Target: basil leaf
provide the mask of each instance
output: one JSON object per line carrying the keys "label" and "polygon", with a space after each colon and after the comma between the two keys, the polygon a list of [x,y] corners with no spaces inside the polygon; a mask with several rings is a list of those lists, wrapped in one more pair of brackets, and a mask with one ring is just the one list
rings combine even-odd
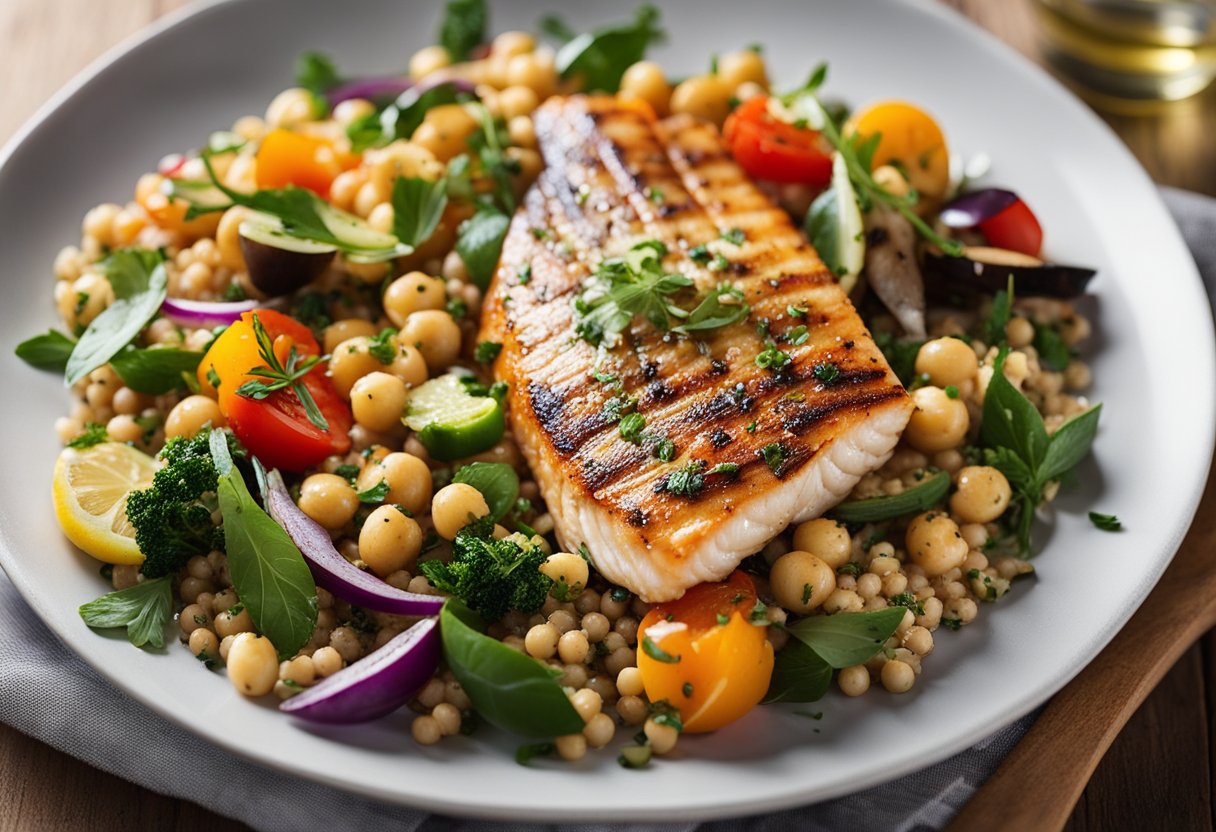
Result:
{"label": "basil leaf", "polygon": [[468,60],[473,50],[486,41],[485,31],[488,21],[488,14],[484,0],[451,0],[446,4],[445,13],[438,36],[438,41],[447,51],[453,63]]}
{"label": "basil leaf", "polygon": [[1093,525],[1098,529],[1109,532],[1117,532],[1122,531],[1124,527],[1116,515],[1106,514],[1092,511],[1088,513],[1088,517]]}
{"label": "basil leaf", "polygon": [[510,221],[508,216],[495,210],[482,209],[460,224],[455,249],[468,269],[472,281],[483,291],[487,290],[499,260],[502,246]]}
{"label": "basil leaf", "polygon": [[937,472],[919,484],[898,494],[841,503],[830,511],[831,516],[845,523],[857,523],[876,522],[919,513],[930,509],[942,500],[950,490],[951,478],[947,472]]}
{"label": "basil leaf", "polygon": [[1001,345],[1007,342],[1006,328],[1011,316],[1013,296],[1013,278],[1010,274],[1008,289],[996,292],[989,316],[985,324],[985,335],[990,345]]}
{"label": "basil leaf", "polygon": [[107,259],[105,269],[116,295],[116,300],[93,320],[74,347],[65,367],[65,383],[70,386],[106,363],[136,337],[158,311],[166,296],[167,278],[162,256],[157,252],[125,248],[112,254]]}
{"label": "basil leaf", "polygon": [[342,81],[333,62],[327,55],[314,51],[306,51],[297,58],[295,69],[295,81],[297,86],[307,90],[317,96],[322,98],[332,89],[340,85]]}
{"label": "basil leaf", "polygon": [[782,650],[777,653],[768,690],[763,699],[763,703],[782,702],[813,702],[821,698],[826,692],[832,678],[833,670],[816,652],[798,639],[791,639]]}
{"label": "basil leaf", "polygon": [[[636,8],[633,22],[600,28],[592,32],[579,35],[568,41],[556,54],[556,67],[563,78],[580,77],[584,91],[596,90],[611,93],[618,91],[622,76],[628,67],[644,58],[648,47],[665,39],[665,31],[657,26],[661,12],[648,3]],[[549,32],[569,33],[569,28],[553,17],[546,19],[545,28]]]}
{"label": "basil leaf", "polygon": [[809,647],[830,666],[837,669],[864,663],[875,655],[900,624],[906,611],[904,607],[890,607],[877,611],[816,616],[806,618],[786,627],[789,634]]}
{"label": "basil leaf", "polygon": [[[682,324],[672,327],[672,331],[684,333],[714,329],[736,323],[745,319],[750,311],[749,305],[743,302],[744,296],[742,291],[724,283],[713,290],[695,307]],[[734,299],[735,303],[722,303],[723,295]]]}
{"label": "basil leaf", "polygon": [[398,177],[394,182],[391,200],[394,211],[394,233],[400,241],[415,248],[431,237],[441,218],[448,202],[446,179],[442,178],[435,182],[416,177]]}
{"label": "basil leaf", "polygon": [[76,342],[56,330],[50,330],[46,333],[29,338],[18,345],[15,350],[15,354],[32,367],[61,374],[65,371],[68,361]]}
{"label": "basil leaf", "polygon": [[584,723],[555,679],[560,674],[479,631],[481,625],[478,616],[457,599],[449,599],[439,614],[445,661],[481,716],[499,728],[526,737],[554,737],[580,732]]}
{"label": "basil leaf", "polygon": [[217,488],[229,568],[234,588],[248,610],[257,630],[270,639],[282,659],[290,658],[311,638],[317,621],[316,587],[311,573],[301,553],[284,530],[254,501],[239,470],[233,465],[225,432],[213,429],[210,439],[212,457],[220,477]]}
{"label": "basil leaf", "polygon": [[156,395],[167,393],[185,386],[185,376],[195,373],[203,356],[202,352],[165,347],[155,347],[145,349],[129,348],[120,352],[111,359],[110,365],[128,387],[141,393]]}
{"label": "basil leaf", "polygon": [[474,462],[461,467],[452,478],[452,482],[469,484],[483,495],[490,509],[490,515],[496,522],[507,514],[515,504],[519,494],[519,479],[514,469],[505,463],[494,463]]}
{"label": "basil leaf", "polygon": [[839,152],[833,155],[833,169],[831,187],[816,198],[805,217],[805,229],[809,239],[826,266],[838,277],[846,292],[851,289],[864,264],[865,242],[863,221],[846,162]]}
{"label": "basil leaf", "polygon": [[1033,343],[1038,355],[1040,364],[1047,369],[1059,372],[1064,371],[1072,358],[1072,352],[1065,342],[1057,329],[1050,326],[1037,325],[1033,328],[1035,333]]}
{"label": "basil leaf", "polygon": [[126,589],[109,593],[81,606],[78,611],[84,623],[91,628],[101,629],[126,627],[128,639],[138,648],[149,644],[159,649],[165,645],[165,628],[172,617],[172,594],[170,577],[144,581]]}
{"label": "basil leaf", "polygon": [[1037,471],[1047,450],[1048,438],[1042,417],[1034,406],[1003,375],[1003,365],[1007,351],[1002,351],[995,362],[993,374],[988,386],[982,411],[981,438],[984,445],[991,448],[1004,447],[1011,449],[1027,466],[1031,471]]}
{"label": "basil leaf", "polygon": [[1096,435],[1101,408],[1099,404],[1066,422],[1053,434],[1038,472],[1039,481],[1044,484],[1057,479],[1077,465],[1089,452]]}

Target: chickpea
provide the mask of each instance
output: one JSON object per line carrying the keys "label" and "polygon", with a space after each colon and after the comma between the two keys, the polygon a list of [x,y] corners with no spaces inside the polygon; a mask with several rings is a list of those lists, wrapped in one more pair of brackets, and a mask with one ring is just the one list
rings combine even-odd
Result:
{"label": "chickpea", "polygon": [[995,468],[987,466],[968,466],[959,471],[956,481],[957,489],[950,499],[950,509],[963,523],[978,524],[993,522],[1005,512],[1011,499],[1011,487],[1005,475]]}
{"label": "chickpea", "polygon": [[805,614],[819,607],[836,589],[835,573],[831,566],[817,556],[805,551],[793,551],[781,556],[773,565],[770,576],[773,595],[782,608],[798,613]]}
{"label": "chickpea", "polygon": [[718,76],[704,75],[690,78],[677,85],[671,95],[670,107],[673,113],[687,113],[720,124],[724,121],[729,113],[732,88]]}
{"label": "chickpea", "polygon": [[613,719],[606,714],[601,712],[592,717],[587,723],[583,732],[589,746],[596,749],[604,747],[613,739],[616,729],[616,725]]}
{"label": "chickpea", "polygon": [[582,622],[582,628],[591,642],[597,643],[603,640],[609,633],[611,625],[607,618],[598,612],[588,612],[583,617]]}
{"label": "chickpea", "polygon": [[796,550],[812,553],[833,569],[837,569],[849,560],[851,552],[851,541],[847,528],[833,519],[817,518],[797,525],[793,537],[793,545]]}
{"label": "chickpea", "polygon": [[451,64],[451,58],[445,47],[438,45],[433,45],[422,48],[412,56],[408,66],[411,79],[418,81],[438,70],[445,68]]}
{"label": "chickpea", "polygon": [[246,632],[235,637],[228,650],[227,663],[229,679],[238,692],[246,696],[257,697],[269,694],[278,680],[278,658],[274,647],[269,639]]}
{"label": "chickpea", "polygon": [[184,608],[179,617],[179,625],[183,634],[189,636],[199,629],[206,628],[211,622],[204,608],[196,603],[191,603]]}
{"label": "chickpea", "polygon": [[644,731],[650,743],[652,751],[656,754],[661,755],[668,753],[674,749],[679,737],[679,733],[677,729],[668,724],[656,722],[655,718],[651,717],[645,722]]}
{"label": "chickpea", "polygon": [[453,483],[441,489],[433,496],[431,508],[432,519],[436,532],[445,539],[453,540],[461,528],[480,518],[489,515],[490,511],[484,497],[476,488],[464,483]]}
{"label": "chickpea", "polygon": [[350,318],[337,321],[325,328],[322,335],[323,347],[326,353],[333,354],[343,342],[358,337],[369,338],[376,335],[378,331],[373,322],[364,319]]}
{"label": "chickpea", "polygon": [[844,668],[839,673],[837,679],[838,685],[844,694],[851,697],[861,696],[870,688],[870,673],[864,665],[856,665]]}
{"label": "chickpea", "polygon": [[836,588],[822,603],[823,609],[830,614],[842,612],[854,612],[861,611],[864,606],[864,602],[856,592],[850,589]]}
{"label": "chickpea", "polygon": [[199,658],[204,655],[213,660],[218,658],[219,641],[215,633],[208,629],[198,628],[189,634],[189,648],[192,654]]}
{"label": "chickpea", "polygon": [[214,622],[214,629],[220,637],[252,632],[254,628],[249,611],[242,606],[239,612],[234,614],[235,607],[217,613]]}
{"label": "chickpea", "polygon": [[644,700],[638,695],[622,695],[615,705],[618,714],[627,725],[637,725],[642,723],[648,715],[648,708]]}
{"label": "chickpea", "polygon": [[384,365],[369,351],[370,342],[368,336],[357,336],[342,342],[332,351],[328,369],[328,373],[336,389],[344,398],[349,399],[351,389],[358,379],[373,372],[383,369]]}
{"label": "chickpea", "polygon": [[885,689],[893,693],[904,693],[910,690],[915,682],[915,672],[912,666],[904,661],[896,660],[888,660],[883,664],[881,672],[881,680]]}
{"label": "chickpea", "polygon": [[411,142],[428,150],[440,161],[445,162],[467,151],[467,139],[478,127],[478,122],[462,104],[447,104],[434,107],[427,111],[422,123],[411,138]]}
{"label": "chickpea", "polygon": [[588,743],[584,735],[580,733],[557,737],[554,743],[558,754],[562,759],[573,762],[585,757]]}
{"label": "chickpea", "polygon": [[393,360],[387,367],[388,372],[402,380],[408,388],[418,387],[428,379],[428,368],[421,352],[414,347],[405,345],[398,342],[396,346],[397,351]]}
{"label": "chickpea", "polygon": [[333,675],[345,666],[345,662],[336,649],[328,644],[317,649],[312,656],[313,665],[316,675],[323,678]]}
{"label": "chickpea", "polygon": [[376,371],[363,376],[355,382],[350,391],[352,410],[356,422],[372,431],[386,432],[400,424],[407,402],[408,394],[405,382],[397,376],[384,372]]}
{"label": "chickpea", "polygon": [[440,724],[433,716],[427,715],[416,716],[411,724],[411,735],[419,745],[433,745],[439,742],[443,734]]}
{"label": "chickpea", "polygon": [[513,55],[507,61],[503,86],[523,86],[531,88],[542,100],[556,91],[557,79],[553,56],[539,53]]}
{"label": "chickpea", "polygon": [[941,387],[952,385],[956,386],[974,378],[978,370],[978,361],[973,350],[959,338],[945,337],[928,341],[921,346],[915,359],[915,371],[919,374],[926,374],[932,384]]}
{"label": "chickpea", "polygon": [[718,61],[717,74],[732,90],[745,83],[754,83],[767,90],[769,83],[765,63],[762,55],[752,49],[747,49],[723,54]]}
{"label": "chickpea", "polygon": [[359,533],[359,556],[379,577],[384,578],[396,571],[413,568],[421,549],[423,535],[420,525],[412,518],[408,517],[394,505],[380,505],[367,518]]}
{"label": "chickpea", "polygon": [[446,303],[446,292],[444,282],[418,271],[414,271],[400,277],[390,283],[384,294],[383,301],[385,313],[396,327],[401,327],[412,313],[427,310],[443,310]]}
{"label": "chickpea", "polygon": [[928,629],[918,626],[913,626],[907,630],[903,637],[903,646],[920,656],[928,655],[933,650],[934,642],[932,634]]}
{"label": "chickpea", "polygon": [[340,656],[345,662],[349,663],[358,660],[363,652],[363,647],[355,630],[348,626],[342,626],[334,629],[330,636],[330,645]]}
{"label": "chickpea", "polygon": [[519,31],[507,31],[496,36],[492,42],[490,51],[492,55],[509,58],[517,55],[530,53],[534,51],[536,46],[535,39],[530,33]]}
{"label": "chickpea", "polygon": [[503,118],[509,121],[516,117],[530,115],[539,105],[539,98],[534,90],[526,86],[512,86],[505,89],[499,94],[498,101]]}
{"label": "chickpea", "polygon": [[588,563],[581,557],[570,553],[559,552],[549,556],[539,570],[553,580],[558,587],[565,586],[568,596],[572,598],[580,593],[586,585],[589,575]]}
{"label": "chickpea", "polygon": [[953,448],[962,443],[970,426],[969,414],[965,403],[959,398],[950,398],[942,388],[927,385],[913,392],[912,397],[916,406],[903,436],[916,449],[926,453],[935,453]]}
{"label": "chickpea", "polygon": [[366,491],[383,481],[389,482],[389,491],[384,502],[402,505],[416,516],[423,514],[432,499],[432,482],[431,473],[425,462],[413,455],[401,452],[394,452],[388,454],[377,462],[369,462],[360,473],[357,480],[358,491]]}
{"label": "chickpea", "polygon": [[298,505],[303,512],[322,526],[331,531],[340,529],[350,523],[359,505],[357,494],[346,479],[332,474],[314,474],[305,479],[302,485]]}
{"label": "chickpea", "polygon": [[907,528],[905,545],[912,561],[922,569],[927,576],[936,577],[960,566],[967,556],[969,548],[959,531],[957,524],[947,515],[941,512],[926,512],[914,518]]}
{"label": "chickpea", "polygon": [[449,367],[459,355],[461,344],[461,331],[459,326],[445,310],[422,310],[409,315],[403,324],[397,337],[399,342],[418,349],[431,372],[436,373]]}
{"label": "chickpea", "polygon": [[561,636],[558,643],[558,653],[563,663],[570,664],[580,664],[586,661],[590,650],[590,645],[587,637],[581,630],[571,630]]}
{"label": "chickpea", "polygon": [[547,622],[531,627],[525,636],[524,644],[528,654],[536,658],[545,659],[553,657],[557,652],[559,637],[557,628]]}
{"label": "chickpea", "polygon": [[672,89],[660,65],[652,61],[641,61],[630,66],[622,77],[620,94],[622,98],[631,98],[643,100],[651,106],[660,116],[667,113],[672,93]]}
{"label": "chickpea", "polygon": [[1011,348],[1019,350],[1033,343],[1035,333],[1033,324],[1024,317],[1018,316],[1010,319],[1007,323],[1005,328],[1007,339]]}
{"label": "chickpea", "polygon": [[315,114],[313,97],[307,90],[300,88],[290,88],[280,93],[272,101],[268,107],[265,116],[265,123],[272,128],[288,128],[312,120]]}

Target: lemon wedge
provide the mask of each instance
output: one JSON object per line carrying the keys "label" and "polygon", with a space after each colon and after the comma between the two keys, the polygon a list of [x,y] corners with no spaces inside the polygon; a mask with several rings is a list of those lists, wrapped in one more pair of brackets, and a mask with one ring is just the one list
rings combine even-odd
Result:
{"label": "lemon wedge", "polygon": [[129,493],[150,486],[158,465],[153,458],[127,445],[116,443],[103,443],[86,449],[65,448],[57,459],[53,481],[53,501],[56,516],[66,536],[78,547],[98,560],[115,564],[139,565],[144,559],[135,542],[135,531],[125,512]]}

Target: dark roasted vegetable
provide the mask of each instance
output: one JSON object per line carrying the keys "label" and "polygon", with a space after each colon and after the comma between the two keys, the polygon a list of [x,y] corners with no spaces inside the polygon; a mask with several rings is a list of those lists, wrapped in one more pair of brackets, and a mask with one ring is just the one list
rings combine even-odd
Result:
{"label": "dark roasted vegetable", "polygon": [[925,256],[924,273],[927,287],[941,294],[991,294],[1006,289],[1011,274],[1019,297],[1038,296],[1061,298],[1074,298],[1084,294],[1087,284],[1096,273],[1096,269],[1043,262],[1024,254],[990,247],[968,247],[963,257],[952,257],[928,251]]}

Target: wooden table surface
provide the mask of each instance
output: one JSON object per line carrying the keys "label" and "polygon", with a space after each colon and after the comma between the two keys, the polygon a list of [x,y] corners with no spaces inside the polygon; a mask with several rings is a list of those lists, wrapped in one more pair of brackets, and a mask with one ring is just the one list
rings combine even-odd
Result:
{"label": "wooden table surface", "polygon": [[[1075,831],[1126,829],[1213,830],[1212,753],[1216,691],[1216,635],[1210,634],[1186,654],[1125,729],[1095,773],[1068,826]],[[94,769],[0,724],[0,831],[38,829],[130,830],[135,829],[227,831],[247,828],[200,806],[159,795]],[[7,79],[0,117],[0,141],[6,140],[45,99],[96,56],[160,15],[185,3],[177,0],[0,0],[0,77]],[[1194,99],[1162,108],[1153,115],[1104,115],[1156,181],[1216,195],[1216,86]],[[944,0],[1031,57],[1040,60],[1031,0]]]}

